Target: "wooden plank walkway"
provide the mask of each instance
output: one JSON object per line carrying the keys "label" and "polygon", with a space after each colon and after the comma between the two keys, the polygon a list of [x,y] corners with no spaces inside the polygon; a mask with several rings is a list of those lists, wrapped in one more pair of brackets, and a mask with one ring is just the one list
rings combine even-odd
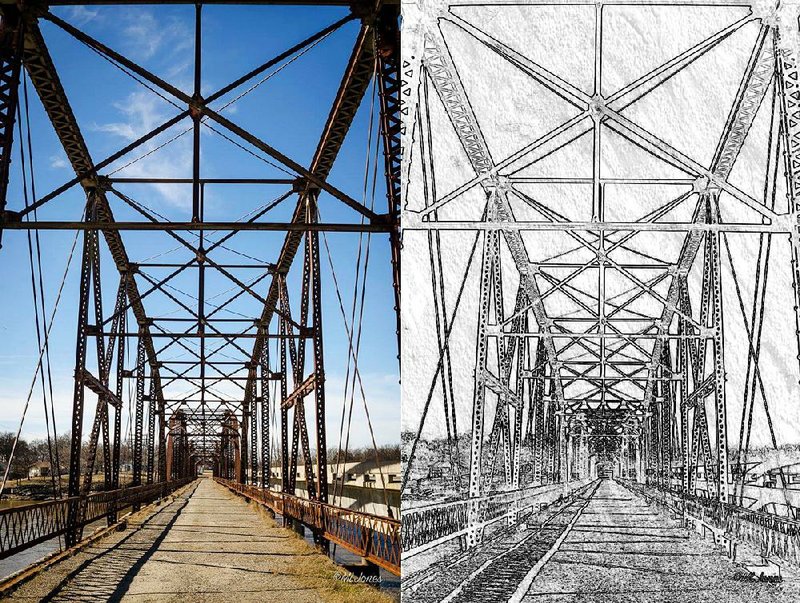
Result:
{"label": "wooden plank walkway", "polygon": [[198,601],[269,601],[299,603],[353,601],[384,603],[392,599],[368,586],[343,582],[333,577],[342,571],[291,531],[278,526],[266,513],[206,477],[192,484],[172,501],[152,511],[134,516],[128,530],[109,536],[34,578],[12,594],[11,601]]}

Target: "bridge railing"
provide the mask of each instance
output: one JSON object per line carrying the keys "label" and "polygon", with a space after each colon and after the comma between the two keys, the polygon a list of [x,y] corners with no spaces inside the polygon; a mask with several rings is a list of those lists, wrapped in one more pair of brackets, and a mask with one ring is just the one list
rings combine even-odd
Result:
{"label": "bridge railing", "polygon": [[401,538],[401,526],[400,521],[372,514],[354,511],[282,493],[275,492],[256,486],[243,484],[235,481],[213,478],[219,483],[233,491],[262,504],[275,512],[321,532],[327,539],[358,555],[396,575],[400,576]]}
{"label": "bridge railing", "polygon": [[776,558],[800,568],[800,521],[766,512],[753,510],[733,504],[721,502],[711,498],[690,495],[625,480],[616,480],[646,499],[665,507],[687,519],[691,518],[722,532],[727,538],[756,547],[764,558]]}
{"label": "bridge railing", "polygon": [[[480,528],[528,510],[537,505],[549,504],[561,497],[564,491],[564,484],[555,483],[530,487],[473,498],[422,505],[403,512],[403,524],[402,543],[404,554],[408,556],[420,553],[439,544],[466,534],[468,530],[475,527]],[[570,483],[569,490],[574,492],[586,486],[591,480],[586,479]],[[469,525],[468,514],[472,505],[477,505],[477,523],[473,526]]]}
{"label": "bridge railing", "polygon": [[72,497],[0,510],[0,560],[36,545],[66,533],[68,529],[68,513],[71,505],[78,504],[82,512],[76,527],[80,528],[130,506],[150,503],[191,482],[194,478],[124,488],[96,493],[85,496]]}

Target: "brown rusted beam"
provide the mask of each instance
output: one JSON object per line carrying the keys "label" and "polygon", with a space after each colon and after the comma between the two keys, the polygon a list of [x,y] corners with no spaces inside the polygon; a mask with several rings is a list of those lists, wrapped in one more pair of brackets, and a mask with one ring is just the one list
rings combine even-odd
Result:
{"label": "brown rusted beam", "polygon": [[285,232],[293,231],[360,232],[387,233],[392,230],[388,223],[351,224],[347,223],[319,223],[311,224],[275,222],[131,222],[106,222],[92,223],[68,221],[15,221],[13,212],[6,212],[5,216],[0,216],[0,228],[11,230],[93,230],[97,229],[105,231],[227,231],[235,232],[242,231],[262,231]]}
{"label": "brown rusted beam", "polygon": [[282,403],[282,408],[287,409],[293,407],[298,400],[303,398],[312,393],[316,388],[316,373],[311,373]]}
{"label": "brown rusted beam", "polygon": [[95,376],[87,370],[84,370],[82,374],[82,379],[83,385],[94,393],[98,395],[100,400],[111,403],[115,408],[120,409],[122,408],[122,401],[106,386]]}

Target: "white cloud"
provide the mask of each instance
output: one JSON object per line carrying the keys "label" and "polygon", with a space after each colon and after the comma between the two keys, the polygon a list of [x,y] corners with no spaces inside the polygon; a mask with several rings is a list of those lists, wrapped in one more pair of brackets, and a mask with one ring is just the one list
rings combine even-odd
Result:
{"label": "white cloud", "polygon": [[69,164],[66,158],[62,155],[54,155],[49,157],[49,165],[51,169],[64,169],[69,167]]}
{"label": "white cloud", "polygon": [[[157,19],[152,12],[137,9],[128,13],[124,18],[120,45],[129,57],[140,62],[151,60],[167,66],[165,78],[179,88],[192,69],[194,37],[187,24],[175,18]],[[148,152],[153,154],[119,171],[118,176],[164,178],[189,177],[191,173],[192,159],[191,135],[184,135],[161,150],[156,148],[187,127],[188,120],[178,126],[150,141],[116,163],[117,168]],[[93,125],[94,131],[118,137],[128,144],[146,134],[171,117],[175,113],[151,91],[139,88],[124,99],[113,104],[119,114],[119,120]],[[151,185],[148,190],[154,191],[169,204],[184,209],[191,206],[191,193],[187,186],[176,185]],[[142,197],[143,204],[153,207],[152,201]]]}
{"label": "white cloud", "polygon": [[67,15],[67,20],[72,24],[76,26],[82,26],[98,18],[98,10],[89,8],[84,6],[73,6],[69,8]]}
{"label": "white cloud", "polygon": [[153,13],[138,10],[129,14],[128,18],[129,24],[123,28],[124,43],[128,50],[140,60],[151,59],[164,50],[172,58],[176,53],[193,48],[193,36],[186,24],[174,18],[169,18],[163,21],[156,18]]}
{"label": "white cloud", "polygon": [[[144,144],[133,153],[121,159],[116,165],[120,166],[152,150],[153,154],[127,167],[118,173],[117,176],[134,177],[168,178],[187,177],[191,174],[192,159],[191,136],[186,135],[179,138],[164,148],[156,150],[158,146],[187,127],[187,122],[182,122],[179,126]],[[171,114],[167,112],[163,103],[149,91],[142,90],[131,93],[124,101],[113,104],[122,117],[121,121],[93,125],[92,130],[119,137],[127,143],[134,141],[152,130],[168,119]],[[191,194],[186,186],[161,184],[150,186],[166,201],[175,207],[186,208],[191,206]],[[152,206],[146,199],[141,199],[145,205]]]}

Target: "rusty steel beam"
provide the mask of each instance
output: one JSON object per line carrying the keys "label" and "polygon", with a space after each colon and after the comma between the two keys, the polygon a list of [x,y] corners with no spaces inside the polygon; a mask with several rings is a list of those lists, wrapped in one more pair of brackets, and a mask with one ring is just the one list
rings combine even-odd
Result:
{"label": "rusty steel beam", "polygon": [[[11,160],[14,126],[18,105],[18,93],[22,60],[23,30],[23,24],[18,11],[15,7],[8,7],[3,13],[0,22],[0,213],[5,210]],[[2,241],[2,231],[0,227],[0,244]]]}
{"label": "rusty steel beam", "polygon": [[[319,178],[327,178],[374,73],[374,33],[369,25],[363,24],[357,39],[340,86],[309,169]],[[268,326],[276,312],[281,286],[281,275],[288,273],[299,248],[304,233],[298,230],[288,232],[281,250],[260,319],[260,324]],[[300,196],[292,218],[293,223],[307,225],[303,209],[309,195],[314,194],[313,189],[307,188]],[[261,357],[266,341],[267,327],[260,327],[249,362],[256,363]]]}
{"label": "rusty steel beam", "polygon": [[311,373],[299,386],[282,401],[281,406],[284,410],[293,407],[297,401],[302,399],[307,396],[315,390],[317,385],[315,373]]}
{"label": "rusty steel beam", "polygon": [[94,393],[98,395],[101,401],[109,402],[118,409],[122,409],[122,400],[95,376],[87,370],[83,370],[82,375],[83,385]]}
{"label": "rusty steel beam", "polygon": [[[93,167],[92,159],[35,17],[28,13],[24,15],[25,25],[25,40],[24,65],[32,84],[35,88],[73,169],[78,174],[92,173]],[[145,346],[158,391],[160,391],[160,380],[156,355],[149,329],[149,320],[146,314],[135,279],[126,279],[126,291],[133,312],[145,341]],[[116,230],[103,229],[103,234],[118,271],[122,275],[128,271],[130,264],[121,236]],[[115,220],[104,190],[98,193],[98,218],[103,223],[111,225]],[[81,183],[87,193],[94,188],[95,182],[90,178]],[[2,5],[1,9],[4,15],[8,7]]]}
{"label": "rusty steel beam", "polygon": [[[221,4],[228,5],[241,5],[245,6],[256,5],[301,6],[338,6],[345,7],[361,3],[357,0],[271,0],[203,0],[199,3],[195,0],[158,0],[157,4],[191,5],[200,4],[217,5]],[[47,3],[51,6],[62,6],[85,5],[95,6],[104,5],[154,5],[155,0],[55,0]],[[384,4],[392,4],[399,5],[399,0],[384,0]]]}
{"label": "rusty steel beam", "polygon": [[363,224],[337,223],[322,223],[308,224],[293,222],[288,223],[278,222],[135,222],[128,221],[122,222],[111,221],[88,224],[84,222],[64,221],[13,221],[14,212],[7,212],[4,219],[0,214],[0,228],[11,230],[92,230],[96,228],[105,231],[227,231],[233,232],[246,231],[262,231],[283,232],[292,231],[309,232],[361,232],[384,233],[392,232],[393,228],[387,223],[367,223]]}
{"label": "rusty steel beam", "polygon": [[401,340],[400,302],[401,266],[400,202],[401,192],[402,136],[401,56],[399,23],[400,11],[398,6],[383,5],[378,16],[376,41],[377,59],[377,76],[381,109],[380,114],[381,134],[383,139],[386,183],[389,218],[392,228],[390,232],[390,248],[393,273],[393,284],[395,304],[397,349],[400,358]]}

